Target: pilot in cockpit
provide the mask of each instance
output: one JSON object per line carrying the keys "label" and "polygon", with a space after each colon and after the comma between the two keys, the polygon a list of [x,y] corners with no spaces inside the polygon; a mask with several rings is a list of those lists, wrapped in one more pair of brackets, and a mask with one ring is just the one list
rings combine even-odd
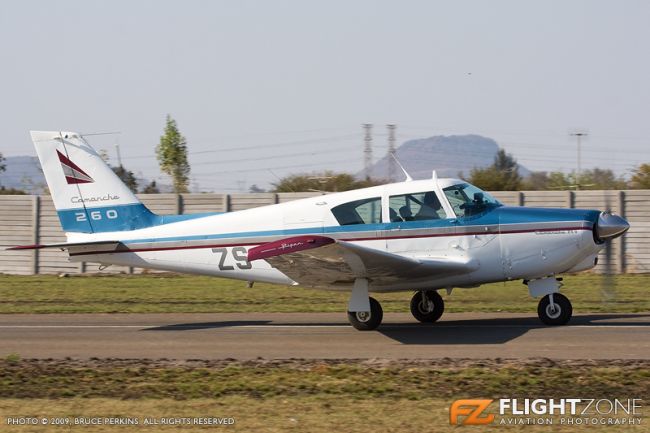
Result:
{"label": "pilot in cockpit", "polygon": [[440,219],[439,211],[441,210],[442,206],[434,191],[429,192],[425,193],[422,204],[419,210],[415,216],[414,215],[414,220],[421,220]]}

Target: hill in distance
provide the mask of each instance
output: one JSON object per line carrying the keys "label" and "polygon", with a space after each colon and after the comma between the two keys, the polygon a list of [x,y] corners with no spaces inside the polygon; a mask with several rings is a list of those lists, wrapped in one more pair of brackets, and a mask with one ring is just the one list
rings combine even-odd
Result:
{"label": "hill in distance", "polygon": [[[436,170],[438,177],[448,177],[457,178],[461,172],[467,177],[473,168],[484,168],[492,164],[499,147],[495,140],[483,136],[469,135],[436,136],[406,141],[395,150],[396,157],[414,179],[424,179],[431,178],[433,170]],[[386,155],[372,165],[370,172],[370,177],[378,179],[389,179],[389,155]],[[399,181],[404,180],[404,176],[398,166],[393,180]],[[524,177],[530,175],[530,171],[519,164],[519,173]],[[363,171],[356,176],[364,176]]]}
{"label": "hill in distance", "polygon": [[46,187],[46,183],[37,157],[29,156],[11,156],[6,158],[5,164],[6,170],[0,173],[0,186],[10,189],[12,188],[19,189],[32,194],[42,194]]}

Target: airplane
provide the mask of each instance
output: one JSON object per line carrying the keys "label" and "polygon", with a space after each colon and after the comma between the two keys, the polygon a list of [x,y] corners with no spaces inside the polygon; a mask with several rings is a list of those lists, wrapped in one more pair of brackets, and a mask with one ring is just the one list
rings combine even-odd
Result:
{"label": "airplane", "polygon": [[561,292],[562,276],[594,268],[599,251],[630,228],[628,222],[620,216],[597,210],[506,207],[486,192],[463,180],[432,177],[425,180],[408,180],[401,182],[318,196],[289,202],[228,213],[157,215],[146,208],[79,133],[58,131],[31,131],[31,135],[67,242],[58,244],[18,246],[11,249],[59,248],[67,251],[71,261],[84,261],[237,279],[249,282],[263,282],[342,291],[350,294],[347,310],[350,325],[359,330],[374,330],[383,322],[382,306],[369,293],[415,291],[409,307],[417,322],[435,323],[444,313],[444,300],[437,291],[476,287],[491,282],[522,280],[532,297],[540,298],[537,314],[544,325],[566,325],[572,316],[572,303]]}

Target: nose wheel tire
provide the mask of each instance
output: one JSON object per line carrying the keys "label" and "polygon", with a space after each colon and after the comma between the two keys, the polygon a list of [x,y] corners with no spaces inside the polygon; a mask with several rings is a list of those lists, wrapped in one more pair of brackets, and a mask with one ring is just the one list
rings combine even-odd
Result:
{"label": "nose wheel tire", "polygon": [[550,301],[550,295],[543,296],[538,305],[538,316],[543,323],[550,326],[555,326],[564,325],[568,323],[572,316],[572,305],[568,298],[559,293],[553,293],[553,306]]}
{"label": "nose wheel tire", "polygon": [[370,307],[370,312],[352,312],[348,311],[348,318],[350,323],[355,329],[364,331],[376,329],[381,323],[383,318],[383,311],[379,302],[375,298],[369,297]]}
{"label": "nose wheel tire", "polygon": [[411,300],[410,307],[412,315],[419,321],[423,323],[433,323],[440,319],[444,311],[444,301],[438,292],[434,290],[430,290],[426,291],[419,291],[415,293]]}

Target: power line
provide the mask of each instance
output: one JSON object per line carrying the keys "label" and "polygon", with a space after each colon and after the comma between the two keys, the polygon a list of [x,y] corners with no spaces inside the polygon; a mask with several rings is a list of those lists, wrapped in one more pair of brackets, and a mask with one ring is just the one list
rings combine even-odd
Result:
{"label": "power line", "polygon": [[[269,169],[284,169],[295,168],[312,167],[319,166],[327,164],[339,164],[348,162],[355,162],[350,160],[350,158],[331,161],[321,161],[316,163],[308,164],[301,164],[282,166],[268,167],[262,168],[248,169],[236,170],[220,171],[216,174],[224,174],[246,172],[262,172]],[[215,172],[209,173],[195,173],[191,174],[199,176],[204,175],[209,175],[214,176]]]}
{"label": "power line", "polygon": [[217,136],[215,137],[202,137],[196,138],[191,141],[202,140],[208,140],[212,141],[226,139],[231,139],[255,137],[264,136],[273,136],[289,134],[305,134],[329,131],[351,130],[355,127],[352,125],[347,125],[345,126],[324,128],[320,128],[297,130],[267,132],[241,134]]}
{"label": "power line", "polygon": [[[187,155],[194,155],[226,152],[233,151],[254,150],[258,150],[266,148],[272,148],[294,146],[309,144],[325,143],[333,141],[338,141],[347,140],[360,137],[358,133],[313,139],[308,139],[295,141],[275,143],[270,143],[259,145],[243,146],[196,151],[189,151]],[[139,155],[124,157],[122,159],[131,159],[152,158],[152,154],[146,155]]]}
{"label": "power line", "polygon": [[[296,153],[293,153],[289,155],[276,155],[266,156],[260,157],[265,160],[280,159],[285,159],[303,156],[313,156],[325,153],[340,153],[341,150],[348,150],[350,146],[341,147],[331,148],[326,151],[312,151]],[[242,158],[222,160],[212,161],[205,161],[194,163],[192,163],[192,166],[198,165],[217,164],[222,164],[238,162],[250,162],[252,158],[248,157],[249,158]]]}

